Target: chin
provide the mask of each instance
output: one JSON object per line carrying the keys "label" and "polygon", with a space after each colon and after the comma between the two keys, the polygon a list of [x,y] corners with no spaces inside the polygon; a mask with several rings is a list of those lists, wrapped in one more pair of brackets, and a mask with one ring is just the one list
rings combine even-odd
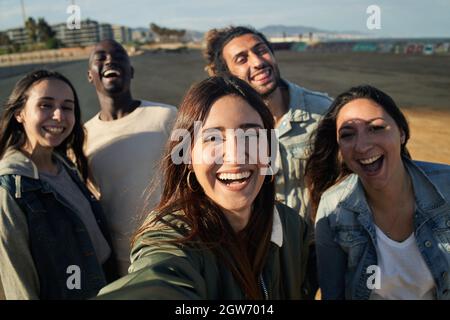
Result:
{"label": "chin", "polygon": [[105,91],[109,94],[117,94],[123,92],[123,87],[120,87],[115,86],[111,87],[105,87]]}
{"label": "chin", "polygon": [[276,83],[272,83],[272,85],[268,88],[263,89],[265,90],[258,90],[259,94],[264,98],[266,98],[270,96],[277,88],[278,87]]}

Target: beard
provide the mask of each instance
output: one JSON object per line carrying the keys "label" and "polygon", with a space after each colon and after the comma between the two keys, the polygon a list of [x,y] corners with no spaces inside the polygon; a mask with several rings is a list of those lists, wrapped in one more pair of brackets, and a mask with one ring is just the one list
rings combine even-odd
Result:
{"label": "beard", "polygon": [[272,94],[278,89],[281,84],[281,79],[279,70],[277,66],[272,66],[272,72],[273,70],[275,80],[273,86],[262,92],[256,88],[254,88],[260,95],[263,100],[264,100],[268,99],[271,95]]}

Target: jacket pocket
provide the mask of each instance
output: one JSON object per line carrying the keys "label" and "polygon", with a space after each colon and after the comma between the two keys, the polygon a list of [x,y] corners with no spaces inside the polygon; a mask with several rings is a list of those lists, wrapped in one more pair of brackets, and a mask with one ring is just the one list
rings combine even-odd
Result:
{"label": "jacket pocket", "polygon": [[291,146],[289,147],[290,159],[291,172],[290,176],[292,175],[291,179],[292,178],[297,179],[303,179],[304,175],[304,168],[306,163],[307,157],[307,151],[308,145],[306,142],[302,142]]}

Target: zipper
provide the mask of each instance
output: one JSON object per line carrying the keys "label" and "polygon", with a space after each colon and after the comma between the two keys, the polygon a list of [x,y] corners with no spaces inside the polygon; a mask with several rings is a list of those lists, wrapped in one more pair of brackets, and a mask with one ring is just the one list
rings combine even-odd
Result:
{"label": "zipper", "polygon": [[268,291],[264,281],[263,276],[264,275],[260,274],[259,281],[262,288],[264,294],[264,298],[265,300],[269,300]]}

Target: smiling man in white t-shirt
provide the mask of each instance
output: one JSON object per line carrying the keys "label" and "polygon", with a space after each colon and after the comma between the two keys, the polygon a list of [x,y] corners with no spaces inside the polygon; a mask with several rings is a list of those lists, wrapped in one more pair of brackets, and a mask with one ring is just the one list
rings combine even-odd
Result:
{"label": "smiling man in white t-shirt", "polygon": [[87,137],[85,151],[89,160],[91,188],[98,197],[103,208],[112,239],[113,248],[119,264],[119,272],[121,276],[126,275],[129,264],[130,240],[141,219],[144,206],[150,207],[159,201],[160,190],[155,190],[144,204],[145,192],[153,178],[159,179],[157,167],[166,142],[169,138],[172,123],[176,115],[176,107],[142,100],[133,99],[130,89],[131,80],[134,74],[127,51],[115,40],[104,40],[96,45],[89,58],[88,80],[95,86],[101,110],[86,123]]}

